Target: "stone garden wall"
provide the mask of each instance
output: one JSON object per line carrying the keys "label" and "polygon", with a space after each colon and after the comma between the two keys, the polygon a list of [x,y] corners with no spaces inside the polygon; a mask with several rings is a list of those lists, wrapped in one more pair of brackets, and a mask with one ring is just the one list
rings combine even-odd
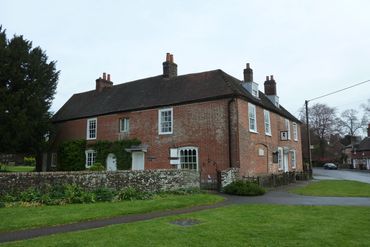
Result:
{"label": "stone garden wall", "polygon": [[199,187],[200,176],[198,171],[170,169],[168,170],[143,170],[139,171],[91,172],[86,171],[78,172],[49,172],[9,173],[0,173],[0,195],[12,191],[22,191],[26,190],[30,187],[44,187],[54,185],[73,184],[73,183],[88,189],[95,189],[99,187],[106,187],[120,189],[127,187],[133,187],[143,191],[154,192],[165,190],[165,191],[172,190]]}

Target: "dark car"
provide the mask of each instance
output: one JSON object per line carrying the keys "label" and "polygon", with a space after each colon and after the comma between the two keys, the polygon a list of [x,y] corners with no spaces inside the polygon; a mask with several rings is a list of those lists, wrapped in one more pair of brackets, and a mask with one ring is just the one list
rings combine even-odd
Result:
{"label": "dark car", "polygon": [[336,170],[337,168],[337,166],[333,163],[326,163],[322,166],[326,169],[332,170]]}

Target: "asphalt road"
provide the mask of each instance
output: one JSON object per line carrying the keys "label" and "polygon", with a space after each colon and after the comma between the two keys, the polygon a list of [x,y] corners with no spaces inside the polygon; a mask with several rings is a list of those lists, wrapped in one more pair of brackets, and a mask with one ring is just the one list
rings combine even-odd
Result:
{"label": "asphalt road", "polygon": [[348,180],[353,180],[368,183],[370,183],[370,172],[368,171],[345,170],[328,170],[321,168],[313,168],[313,175],[314,179],[327,179]]}

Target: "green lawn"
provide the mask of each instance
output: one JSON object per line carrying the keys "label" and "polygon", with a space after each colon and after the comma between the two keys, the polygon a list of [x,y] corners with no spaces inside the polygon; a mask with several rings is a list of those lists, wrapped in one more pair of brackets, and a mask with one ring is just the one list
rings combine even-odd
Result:
{"label": "green lawn", "polygon": [[149,200],[144,200],[85,204],[71,204],[59,206],[22,207],[0,208],[0,230],[1,232],[19,229],[32,228],[44,226],[64,224],[69,223],[100,218],[104,218],[121,215],[135,214],[172,209],[181,208],[198,205],[212,204],[223,200],[221,196],[206,194],[193,194],[191,195],[168,195]]}
{"label": "green lawn", "polygon": [[[184,246],[229,246],[233,247],[246,246],[370,246],[370,207],[310,206],[257,205],[235,205],[189,214],[168,217],[146,221],[127,224],[115,225],[98,229],[56,235],[20,242],[11,243],[5,246],[130,246],[169,246],[173,247]],[[169,223],[177,219],[185,219],[187,218],[199,220],[201,224],[184,227]]]}
{"label": "green lawn", "polygon": [[14,166],[5,165],[1,166],[1,172],[31,172],[35,170],[35,167],[31,166]]}
{"label": "green lawn", "polygon": [[370,184],[355,181],[343,180],[322,180],[320,181],[311,183],[304,187],[291,190],[291,192],[303,195],[316,196],[326,196],[349,197],[370,197]]}

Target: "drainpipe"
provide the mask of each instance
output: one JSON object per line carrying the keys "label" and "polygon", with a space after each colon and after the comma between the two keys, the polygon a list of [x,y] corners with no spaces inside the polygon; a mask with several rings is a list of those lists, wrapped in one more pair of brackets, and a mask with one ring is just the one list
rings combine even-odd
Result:
{"label": "drainpipe", "polygon": [[231,105],[235,100],[235,98],[231,98],[228,102],[228,106],[227,110],[228,114],[228,136],[229,158],[229,166],[231,169],[232,165],[232,145],[231,147],[232,141],[232,135],[231,130],[232,132],[231,119]]}

